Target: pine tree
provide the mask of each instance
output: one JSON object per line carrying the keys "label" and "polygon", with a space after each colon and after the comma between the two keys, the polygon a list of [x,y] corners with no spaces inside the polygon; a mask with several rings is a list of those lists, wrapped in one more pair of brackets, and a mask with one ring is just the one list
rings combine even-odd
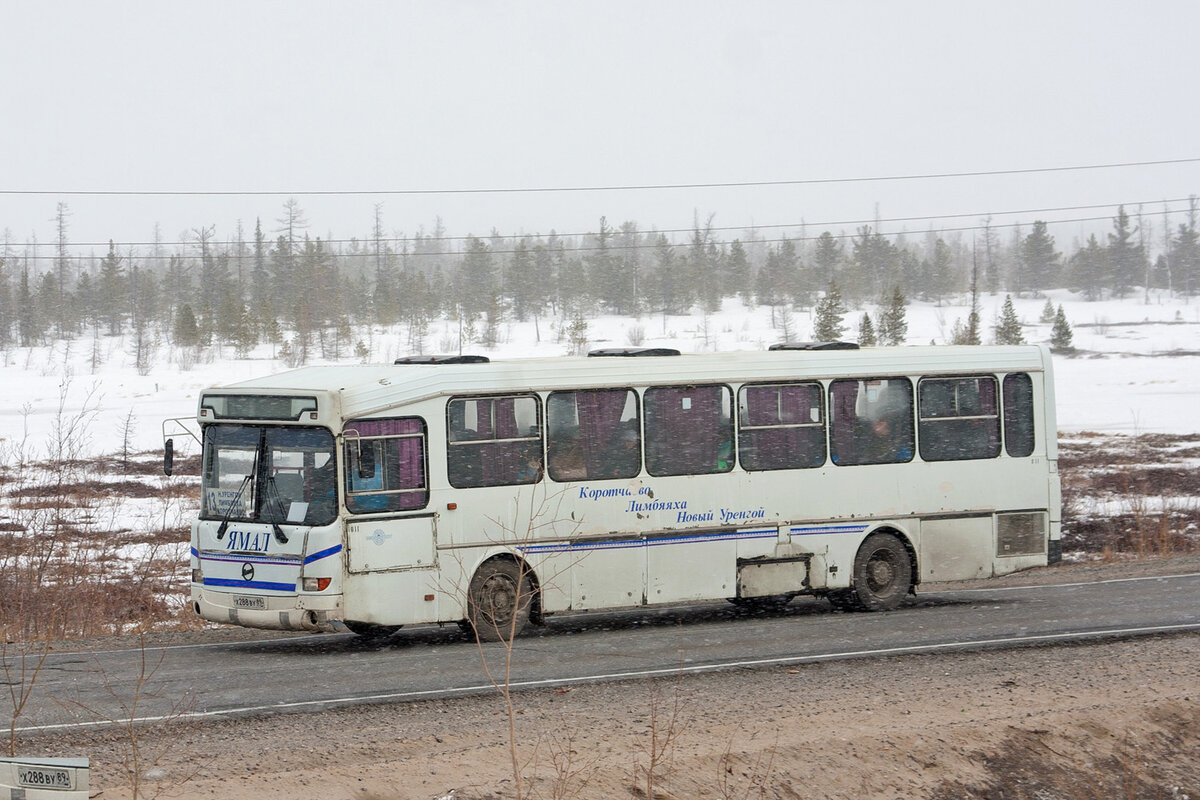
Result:
{"label": "pine tree", "polygon": [[835,280],[835,274],[842,260],[842,252],[838,241],[830,232],[826,231],[818,237],[815,254],[813,258],[815,275],[816,280],[828,282]]}
{"label": "pine tree", "polygon": [[816,316],[814,322],[813,338],[818,342],[830,342],[840,340],[845,330],[843,323],[843,317],[848,310],[844,305],[836,283],[831,281],[824,295],[816,306]]}
{"label": "pine tree", "polygon": [[1067,319],[1062,305],[1060,304],[1055,315],[1050,345],[1056,350],[1060,350],[1069,352],[1074,349],[1072,344],[1073,338],[1073,333]]}
{"label": "pine tree", "polygon": [[110,239],[108,252],[101,263],[99,281],[100,315],[106,323],[110,335],[120,335],[128,298],[124,274],[124,268],[116,251],[114,242]]}
{"label": "pine tree", "polygon": [[1048,297],[1039,316],[1039,322],[1044,323],[1052,323],[1056,318],[1054,305]]}
{"label": "pine tree", "polygon": [[859,322],[858,342],[861,347],[871,347],[877,344],[876,334],[869,313],[864,312]]}
{"label": "pine tree", "polygon": [[174,343],[180,347],[192,347],[199,343],[200,335],[198,325],[193,311],[190,305],[185,304],[180,309],[175,318],[173,333]]}
{"label": "pine tree", "polygon": [[1007,295],[994,328],[996,345],[1016,345],[1025,343],[1021,330],[1021,326],[1016,314],[1011,295]]}
{"label": "pine tree", "polygon": [[727,293],[736,293],[746,305],[750,305],[753,299],[753,293],[751,283],[751,271],[748,256],[744,246],[740,239],[736,239],[731,243],[728,256],[725,260],[725,273],[727,284]]}
{"label": "pine tree", "polygon": [[1107,256],[1111,267],[1114,293],[1118,296],[1123,296],[1142,280],[1145,268],[1145,253],[1143,245],[1134,243],[1133,238],[1138,229],[1130,227],[1130,220],[1122,205],[1118,210],[1118,216],[1113,220],[1114,232],[1108,235]]}
{"label": "pine tree", "polygon": [[1032,232],[1021,240],[1017,259],[1019,270],[1014,276],[1014,289],[1018,295],[1027,290],[1036,292],[1052,284],[1058,276],[1061,254],[1054,250],[1054,239],[1048,232],[1047,223],[1039,220],[1034,222]]}
{"label": "pine tree", "polygon": [[1110,284],[1108,257],[1107,252],[1100,244],[1093,233],[1085,246],[1074,253],[1069,260],[1069,285],[1081,292],[1086,300],[1093,301],[1101,299],[1105,286]]}
{"label": "pine tree", "polygon": [[903,344],[907,336],[906,305],[905,295],[897,284],[883,307],[878,311],[877,338],[879,344],[885,346],[897,346]]}

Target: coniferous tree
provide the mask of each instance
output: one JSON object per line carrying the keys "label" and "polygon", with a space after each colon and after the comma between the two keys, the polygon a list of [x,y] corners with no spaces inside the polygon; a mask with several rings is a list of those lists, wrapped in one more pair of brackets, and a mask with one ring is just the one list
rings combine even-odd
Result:
{"label": "coniferous tree", "polygon": [[1019,253],[1016,260],[1020,268],[1014,275],[1014,284],[1011,288],[1020,296],[1023,291],[1030,291],[1036,293],[1053,284],[1058,276],[1061,254],[1054,250],[1054,239],[1048,232],[1047,223],[1039,220],[1034,222],[1033,229],[1028,236],[1021,240]]}
{"label": "coniferous tree", "polygon": [[1133,237],[1137,232],[1137,228],[1131,228],[1130,218],[1121,205],[1118,210],[1118,215],[1113,221],[1114,232],[1108,235],[1107,257],[1112,273],[1114,293],[1118,296],[1123,296],[1142,280],[1145,269],[1145,254],[1143,244],[1133,242]]}
{"label": "coniferous tree", "polygon": [[1073,333],[1067,319],[1062,305],[1060,304],[1055,315],[1051,339],[1051,346],[1057,350],[1069,351],[1073,349],[1072,343],[1073,339]]}
{"label": "coniferous tree", "polygon": [[497,281],[491,247],[485,241],[472,235],[468,235],[466,243],[466,251],[457,276],[457,296],[467,322],[473,322],[489,309],[497,289]]}
{"label": "coniferous tree", "polygon": [[892,293],[878,313],[878,323],[876,327],[876,332],[878,343],[885,346],[897,346],[903,344],[907,336],[906,306],[907,301],[901,289],[898,285],[893,288]]}
{"label": "coniferous tree", "polygon": [[824,295],[816,304],[813,335],[815,342],[830,342],[840,340],[846,330],[842,320],[848,309],[843,304],[840,292],[835,282],[830,282]]}
{"label": "coniferous tree", "polygon": [[519,321],[523,321],[531,314],[537,314],[537,279],[533,254],[530,250],[528,237],[524,237],[512,248],[507,265],[505,282],[512,302],[513,316]]}
{"label": "coniferous tree", "polygon": [[1174,277],[1173,282],[1186,294],[1190,295],[1200,291],[1200,228],[1197,221],[1197,198],[1190,197],[1187,222],[1180,225],[1170,244],[1168,258],[1170,270]]}
{"label": "coniferous tree", "polygon": [[43,331],[43,325],[40,309],[36,306],[34,296],[30,284],[28,268],[22,271],[17,293],[17,321],[19,341],[22,346],[33,346],[41,336]]}
{"label": "coniferous tree", "polygon": [[901,276],[901,251],[893,244],[869,226],[861,226],[858,230],[859,236],[853,240],[852,249],[850,283],[846,288],[847,296],[858,298],[877,297],[881,295],[885,286],[899,284]]}
{"label": "coniferous tree", "polygon": [[994,328],[995,341],[996,345],[1015,345],[1024,343],[1024,338],[1021,330],[1021,326],[1016,314],[1011,295],[1007,295],[1003,304]]}
{"label": "coniferous tree", "polygon": [[200,340],[200,330],[194,313],[190,304],[185,304],[177,312],[173,328],[173,339],[176,346],[186,348],[196,346]]}
{"label": "coniferous tree", "polygon": [[927,298],[940,302],[941,298],[952,291],[955,282],[953,272],[953,259],[951,249],[947,243],[939,237],[934,243],[932,257],[923,262],[923,275],[922,288]]}
{"label": "coniferous tree", "polygon": [[1046,323],[1052,323],[1055,319],[1055,309],[1051,300],[1047,298],[1039,316],[1039,322]]}
{"label": "coniferous tree", "polygon": [[[642,265],[641,237],[636,222],[626,221],[620,227],[620,234],[618,240],[619,249],[616,255],[620,262],[621,281],[626,293],[624,313],[628,315],[637,315],[644,306],[642,297],[644,290],[644,279]],[[713,276],[720,279],[723,286],[726,282],[723,275]]]}
{"label": "coniferous tree", "polygon": [[813,258],[815,280],[826,284],[835,280],[842,258],[842,251],[839,242],[829,231],[825,231],[818,237]]}
{"label": "coniferous tree", "polygon": [[100,315],[107,326],[109,335],[120,335],[125,311],[127,307],[127,297],[124,267],[116,251],[114,242],[110,239],[108,252],[101,263],[98,292],[100,301],[99,308]]}
{"label": "coniferous tree", "polygon": [[11,343],[13,323],[12,291],[5,259],[0,257],[0,347],[5,347]]}
{"label": "coniferous tree", "polygon": [[864,312],[859,323],[858,340],[858,344],[863,347],[872,347],[877,344],[877,340],[873,324],[869,313]]}
{"label": "coniferous tree", "polygon": [[726,295],[736,294],[740,297],[744,304],[749,305],[752,301],[754,296],[751,281],[751,272],[749,260],[745,247],[740,239],[736,239],[731,243],[728,255],[725,261]]}
{"label": "coniferous tree", "polygon": [[1089,238],[1086,245],[1074,253],[1069,260],[1069,285],[1081,292],[1086,300],[1093,301],[1101,299],[1105,286],[1111,285],[1108,267],[1108,255],[1093,233]]}

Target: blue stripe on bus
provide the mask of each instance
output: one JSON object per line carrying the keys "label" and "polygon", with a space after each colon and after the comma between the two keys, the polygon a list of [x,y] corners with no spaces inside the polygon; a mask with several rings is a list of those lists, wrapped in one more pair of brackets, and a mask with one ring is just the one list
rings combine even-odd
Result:
{"label": "blue stripe on bus", "polygon": [[807,535],[828,534],[851,533],[860,533],[866,530],[868,524],[843,525],[794,526],[789,528],[789,535]]}
{"label": "blue stripe on bus", "polygon": [[528,546],[521,549],[528,554],[546,554],[587,551],[631,549],[669,545],[704,542],[770,538],[776,538],[778,534],[777,528],[742,531],[725,531],[713,533],[683,534],[651,539],[634,539],[598,542],[582,542]]}
{"label": "blue stripe on bus", "polygon": [[[230,562],[263,564],[288,566],[300,563],[296,558],[283,559],[278,557],[244,554],[210,553],[200,554],[196,548],[191,548],[191,555],[204,560]],[[305,557],[302,563],[308,564],[336,554],[342,550],[342,545],[339,544]]]}
{"label": "blue stripe on bus", "polygon": [[308,564],[321,559],[334,555],[342,550],[342,545],[338,544],[308,556],[304,558],[304,564]]}
{"label": "blue stripe on bus", "polygon": [[248,581],[205,577],[202,585],[246,589],[256,589],[276,591],[287,591],[292,592],[296,591],[296,584],[260,581]]}

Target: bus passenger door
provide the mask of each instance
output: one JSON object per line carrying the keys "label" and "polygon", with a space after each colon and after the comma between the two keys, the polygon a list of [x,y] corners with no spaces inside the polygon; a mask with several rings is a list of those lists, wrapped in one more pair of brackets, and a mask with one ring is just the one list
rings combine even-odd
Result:
{"label": "bus passenger door", "polygon": [[436,516],[431,513],[411,516],[366,520],[347,523],[348,572],[355,574],[412,569],[430,569],[436,566]]}

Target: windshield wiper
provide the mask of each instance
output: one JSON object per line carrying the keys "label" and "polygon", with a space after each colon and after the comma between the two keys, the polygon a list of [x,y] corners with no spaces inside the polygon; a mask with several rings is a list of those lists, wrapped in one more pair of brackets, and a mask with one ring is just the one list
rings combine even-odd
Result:
{"label": "windshield wiper", "polygon": [[236,494],[230,503],[219,527],[216,534],[217,540],[221,540],[225,534],[231,518],[234,509],[238,504],[245,489],[252,479],[252,474],[249,474],[244,477]]}
{"label": "windshield wiper", "polygon": [[[276,540],[282,544],[287,544],[289,540],[276,519],[284,513],[284,504],[283,499],[274,476],[269,476],[267,480],[266,503],[264,509],[265,515],[269,517],[268,521],[271,523]],[[273,503],[279,513],[271,513]]]}

